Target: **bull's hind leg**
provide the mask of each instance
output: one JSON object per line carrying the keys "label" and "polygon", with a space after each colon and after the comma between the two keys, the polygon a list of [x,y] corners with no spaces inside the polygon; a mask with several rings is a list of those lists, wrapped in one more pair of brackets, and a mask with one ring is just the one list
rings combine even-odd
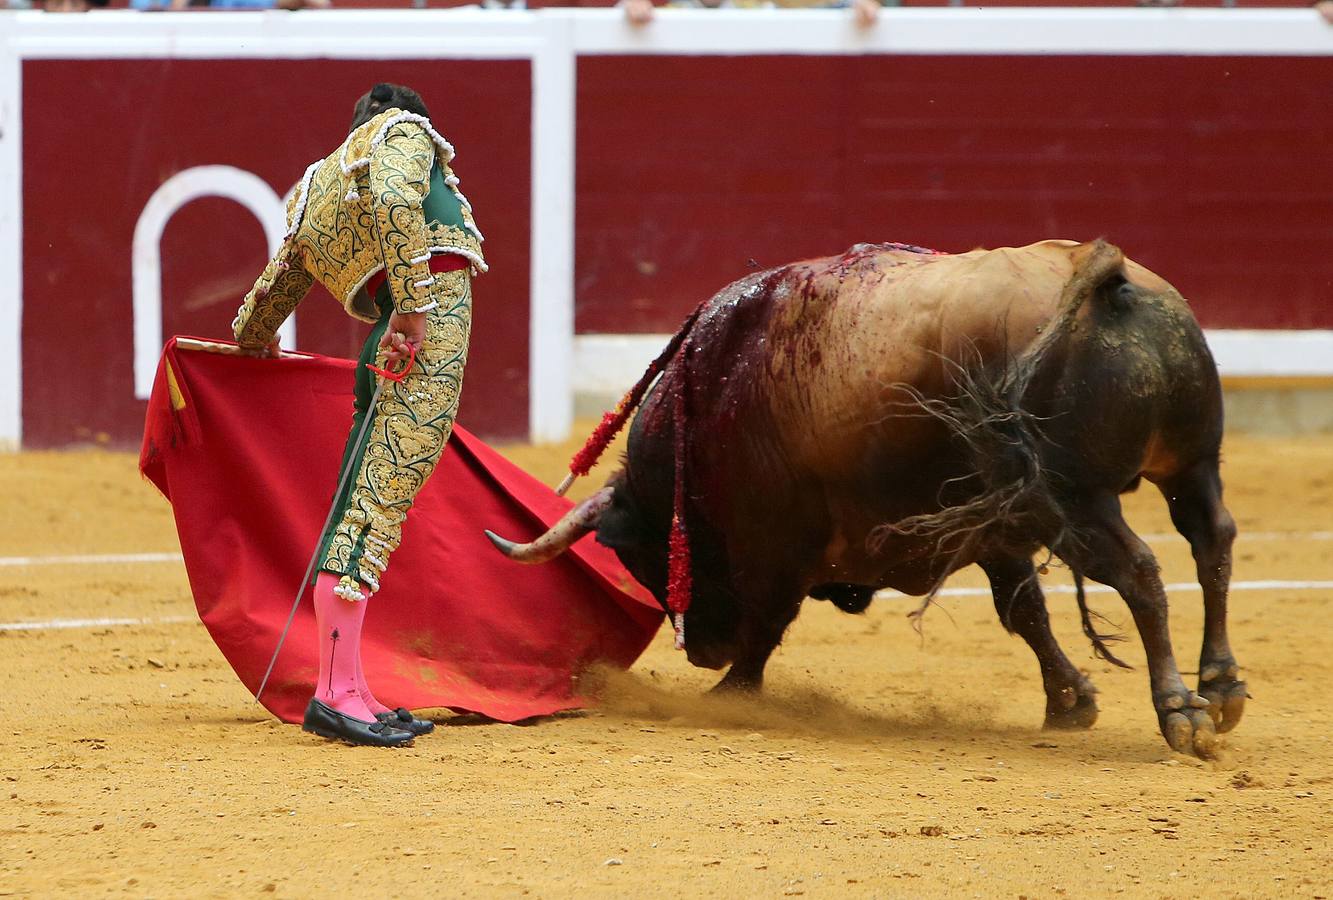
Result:
{"label": "bull's hind leg", "polygon": [[1199,463],[1157,485],[1168,503],[1173,523],[1191,545],[1205,606],[1204,636],[1199,667],[1199,693],[1210,701],[1209,711],[1219,732],[1231,731],[1242,716],[1247,695],[1246,684],[1239,679],[1239,668],[1230,648],[1227,633],[1227,597],[1232,568],[1232,546],[1236,533],[1235,522],[1221,501],[1222,488],[1216,458]]}
{"label": "bull's hind leg", "polygon": [[1174,657],[1168,627],[1168,603],[1156,558],[1144,542],[1131,530],[1121,515],[1119,498],[1111,492],[1074,499],[1067,507],[1074,512],[1075,539],[1063,540],[1056,549],[1060,556],[1088,577],[1117,589],[1129,608],[1146,651],[1153,703],[1162,733],[1173,749],[1207,758],[1212,757],[1217,736],[1212,719],[1206,710],[1210,701],[1190,691],[1181,676]]}
{"label": "bull's hind leg", "polygon": [[1022,637],[1033,650],[1038,660],[1046,695],[1045,727],[1061,729],[1088,728],[1096,721],[1098,711],[1093,684],[1075,668],[1056,641],[1051,631],[1044,598],[1031,560],[1024,557],[1000,557],[981,561],[980,565],[990,580],[995,606],[1001,622],[1007,630]]}

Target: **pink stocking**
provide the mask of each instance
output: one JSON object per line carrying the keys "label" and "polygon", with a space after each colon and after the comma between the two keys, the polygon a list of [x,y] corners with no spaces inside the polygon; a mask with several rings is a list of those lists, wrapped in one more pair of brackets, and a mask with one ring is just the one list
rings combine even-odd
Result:
{"label": "pink stocking", "polygon": [[315,584],[314,603],[319,643],[319,672],[315,695],[318,699],[339,712],[364,722],[374,722],[374,714],[367,706],[358,689],[358,674],[360,667],[360,638],[367,601],[347,601],[333,592],[341,576],[320,571]]}
{"label": "pink stocking", "polygon": [[362,700],[370,711],[376,715],[393,711],[375,698],[371,692],[365,677],[359,656],[358,656],[356,674],[358,692]]}

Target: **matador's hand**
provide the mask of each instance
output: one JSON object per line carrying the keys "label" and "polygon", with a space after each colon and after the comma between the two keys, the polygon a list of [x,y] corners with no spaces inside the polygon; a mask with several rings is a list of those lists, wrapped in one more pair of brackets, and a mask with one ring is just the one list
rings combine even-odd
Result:
{"label": "matador's hand", "polygon": [[276,336],[268,345],[261,347],[241,347],[241,352],[245,355],[260,358],[270,358],[277,359],[282,357],[279,339]]}
{"label": "matador's hand", "polygon": [[407,361],[410,356],[410,348],[419,351],[425,338],[427,313],[413,313],[407,314],[394,312],[391,316],[388,327],[379,345],[388,366]]}

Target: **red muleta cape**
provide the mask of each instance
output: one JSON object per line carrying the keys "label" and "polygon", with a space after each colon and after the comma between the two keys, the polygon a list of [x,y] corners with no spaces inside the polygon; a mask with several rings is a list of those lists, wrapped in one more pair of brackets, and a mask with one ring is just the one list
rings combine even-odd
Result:
{"label": "red muleta cape", "polygon": [[[457,426],[432,477],[417,498],[381,591],[370,599],[363,640],[363,665],[377,697],[391,706],[446,707],[510,722],[583,705],[573,680],[590,664],[602,662],[626,669],[642,653],[663,619],[662,610],[605,549],[587,540],[544,566],[522,567],[499,554],[483,535],[483,527],[514,535],[538,535],[572,505]],[[139,468],[170,500],[199,617],[245,686],[254,694],[269,661],[328,512],[351,419],[354,362],[317,356],[259,359],[185,349],[173,338],[164,349],[148,409]],[[317,670],[314,617],[308,587],[261,703],[282,721],[298,722],[313,691]]]}

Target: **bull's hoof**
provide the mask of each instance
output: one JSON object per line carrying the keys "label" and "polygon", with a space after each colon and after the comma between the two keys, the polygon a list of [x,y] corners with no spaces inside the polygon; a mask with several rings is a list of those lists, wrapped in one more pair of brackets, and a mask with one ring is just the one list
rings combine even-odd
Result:
{"label": "bull's hoof", "polygon": [[1096,689],[1088,678],[1082,676],[1076,685],[1063,687],[1052,694],[1048,694],[1046,714],[1043,728],[1055,730],[1089,729],[1096,721],[1099,713],[1095,699]]}
{"label": "bull's hoof", "polygon": [[759,692],[762,686],[762,677],[757,678],[739,675],[733,667],[708,693],[718,695],[737,694],[754,694]]}
{"label": "bull's hoof", "polygon": [[1154,696],[1154,703],[1159,719],[1159,727],[1168,744],[1177,752],[1194,755],[1202,759],[1216,758],[1218,746],[1217,732],[1208,708],[1211,704],[1202,695],[1186,693]]}
{"label": "bull's hoof", "polygon": [[1238,678],[1240,670],[1234,660],[1201,664],[1198,693],[1210,702],[1207,710],[1213,721],[1217,733],[1224,733],[1234,729],[1242,717],[1248,693],[1246,683]]}
{"label": "bull's hoof", "polygon": [[1043,727],[1050,730],[1074,730],[1091,728],[1097,720],[1099,713],[1094,697],[1081,695],[1077,699],[1074,706],[1067,708],[1053,709],[1048,705]]}

